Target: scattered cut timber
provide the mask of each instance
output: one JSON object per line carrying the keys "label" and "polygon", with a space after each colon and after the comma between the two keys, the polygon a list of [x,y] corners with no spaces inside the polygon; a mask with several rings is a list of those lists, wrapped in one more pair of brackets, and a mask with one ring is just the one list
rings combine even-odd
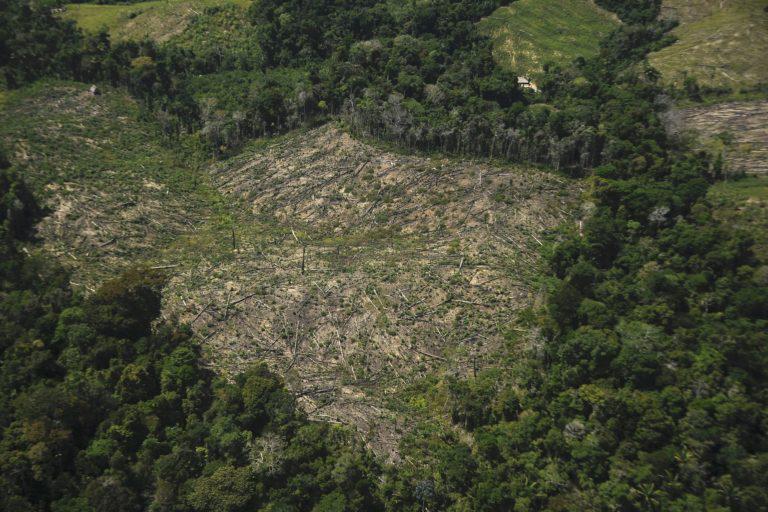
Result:
{"label": "scattered cut timber", "polygon": [[0,113],[0,140],[10,151],[12,160],[17,164],[43,200],[50,213],[37,227],[43,246],[73,270],[73,284],[91,290],[106,278],[111,277],[130,264],[145,261],[158,265],[176,263],[178,250],[172,254],[174,261],[167,261],[165,249],[186,233],[208,232],[203,226],[207,219],[216,216],[216,192],[205,187],[205,174],[182,163],[173,149],[163,146],[156,125],[139,119],[139,106],[123,91],[106,88],[100,96],[88,93],[88,85],[68,82],[45,82],[9,93]]}
{"label": "scattered cut timber", "polygon": [[107,87],[99,97],[88,94],[88,84],[54,82],[8,93],[1,110],[0,137],[52,211],[38,229],[44,246],[72,268],[74,283],[91,289],[129,265],[143,261],[164,269],[172,277],[164,295],[164,315],[190,322],[212,368],[231,376],[253,361],[264,360],[283,375],[313,419],[353,424],[379,454],[396,457],[396,442],[411,421],[396,415],[400,391],[427,375],[468,374],[497,363],[491,354],[512,353],[538,341],[534,332],[513,343],[507,333],[516,311],[534,304],[542,294],[535,282],[541,247],[554,237],[553,228],[565,221],[575,226],[578,219],[570,216],[580,196],[576,183],[549,173],[518,166],[497,167],[469,161],[404,156],[362,144],[331,125],[255,144],[236,157],[201,171],[184,164],[174,149],[161,145],[152,123],[139,120],[137,105],[125,94]]}
{"label": "scattered cut timber", "polygon": [[464,161],[403,156],[367,146],[330,125],[302,134],[289,136],[265,148],[250,150],[212,170],[218,188],[249,213],[232,233],[233,258],[190,266],[177,273],[165,293],[165,310],[189,322],[209,350],[210,364],[222,373],[236,373],[251,361],[264,360],[283,375],[313,418],[353,424],[378,452],[394,457],[398,425],[387,406],[389,397],[416,379],[434,371],[463,375],[494,363],[487,355],[504,345],[504,331],[517,310],[532,305],[540,292],[529,279],[538,265],[538,253],[549,230],[566,220],[578,194],[572,183],[554,175],[528,168],[491,166]]}
{"label": "scattered cut timber", "polygon": [[727,169],[731,174],[743,171],[748,174],[768,174],[768,101],[735,102],[673,110],[667,115],[668,123],[673,132],[693,131],[698,137],[699,143],[715,152],[722,152]]}

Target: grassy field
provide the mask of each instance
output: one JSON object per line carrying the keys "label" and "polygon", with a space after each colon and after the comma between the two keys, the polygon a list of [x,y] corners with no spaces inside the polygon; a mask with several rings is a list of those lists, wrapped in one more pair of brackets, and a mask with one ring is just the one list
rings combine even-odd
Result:
{"label": "grassy field", "polygon": [[768,263],[768,176],[749,176],[738,180],[733,180],[719,183],[711,188],[708,195],[709,200],[717,207],[717,217],[736,229],[743,229],[752,234],[755,240],[755,245],[754,249],[757,256],[763,263]]}
{"label": "grassy field", "polygon": [[536,75],[547,61],[558,63],[568,62],[579,56],[589,56],[597,53],[599,41],[614,27],[619,23],[617,19],[588,0],[520,0],[508,6],[500,8],[480,23],[481,29],[493,38],[495,56],[498,61],[521,75]]}
{"label": "grassy field", "polygon": [[686,76],[694,76],[701,85],[739,89],[762,83],[768,83],[768,59],[764,57],[768,51],[768,0],[665,0],[663,10],[664,17],[678,19],[681,23],[672,33],[678,38],[677,42],[650,56],[650,63],[661,72],[666,82],[673,85],[680,85]]}
{"label": "grassy field", "polygon": [[64,18],[73,20],[85,31],[95,32],[105,27],[114,40],[142,39],[148,38],[163,42],[183,32],[193,17],[200,14],[208,7],[226,5],[234,5],[244,8],[250,4],[250,0],[155,0],[151,1],[124,5],[69,4],[63,14]]}

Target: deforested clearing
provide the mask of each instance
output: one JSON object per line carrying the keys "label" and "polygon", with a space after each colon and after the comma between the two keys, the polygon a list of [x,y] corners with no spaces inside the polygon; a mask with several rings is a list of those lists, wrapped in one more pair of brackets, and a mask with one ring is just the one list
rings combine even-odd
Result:
{"label": "deforested clearing", "polygon": [[698,145],[722,154],[727,171],[731,174],[743,173],[768,175],[768,101],[753,101],[751,102],[730,102],[711,105],[704,105],[672,110],[667,115],[670,130],[675,133],[686,132],[694,136]]}
{"label": "deforested clearing", "polygon": [[[7,120],[0,134],[13,150],[14,160],[24,164],[27,178],[41,191],[51,214],[37,227],[42,246],[72,270],[72,285],[88,293],[108,277],[140,262],[164,269],[171,279],[164,292],[164,316],[189,322],[204,350],[206,363],[222,375],[234,376],[253,362],[263,360],[283,376],[312,418],[350,424],[384,457],[397,457],[397,442],[415,417],[402,414],[402,390],[430,375],[468,376],[498,364],[498,354],[525,350],[539,345],[538,333],[509,331],[516,312],[541,303],[545,293],[540,276],[542,249],[557,238],[557,227],[575,228],[581,215],[579,182],[534,168],[441,157],[407,156],[356,140],[333,124],[252,144],[237,156],[212,164],[193,164],[164,147],[154,125],[138,119],[135,104],[122,93],[109,89],[99,96],[87,95],[87,84],[53,82],[16,93],[9,99]],[[443,418],[440,406],[422,409],[427,417]]]}
{"label": "deforested clearing", "polygon": [[206,187],[205,175],[166,145],[156,124],[139,119],[139,105],[124,92],[108,88],[98,97],[89,93],[87,83],[51,81],[13,92],[8,98],[0,127],[0,141],[8,146],[14,161],[23,166],[25,179],[37,189],[50,213],[38,226],[38,233],[46,250],[54,254],[74,271],[72,281],[81,289],[94,289],[100,282],[143,260],[157,266],[167,263],[166,249],[184,233],[195,232],[201,239],[204,226],[217,225],[221,213],[215,190]]}
{"label": "deforested clearing", "polygon": [[[435,370],[463,376],[495,364],[485,355],[504,347],[509,316],[533,304],[542,291],[533,278],[541,249],[555,227],[569,220],[578,191],[562,177],[528,168],[492,166],[468,161],[397,155],[356,141],[338,128],[324,126],[245,153],[212,169],[213,183],[243,210],[241,222],[232,230],[231,259],[205,259],[178,272],[165,292],[166,311],[190,323],[208,349],[210,364],[223,373],[235,374],[252,361],[265,360],[284,376],[312,417],[353,424],[380,453],[395,454],[398,425],[389,407],[400,389]],[[523,341],[509,350],[522,350]]]}

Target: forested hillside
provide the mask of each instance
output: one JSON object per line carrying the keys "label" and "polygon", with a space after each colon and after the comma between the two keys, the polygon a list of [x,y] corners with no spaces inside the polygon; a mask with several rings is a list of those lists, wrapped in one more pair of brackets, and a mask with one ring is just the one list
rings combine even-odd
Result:
{"label": "forested hillside", "polygon": [[[45,2],[0,1],[0,141],[6,149],[0,163],[0,509],[11,511],[386,511],[768,510],[768,274],[763,203],[738,203],[745,197],[765,197],[762,180],[735,181],[721,157],[666,129],[669,96],[696,101],[697,83],[669,91],[646,57],[674,41],[659,1],[601,0],[595,3],[621,20],[592,53],[542,66],[538,93],[517,88],[518,70],[494,61],[493,44],[479,23],[508,1],[259,0],[247,9],[214,6],[196,14],[168,38],[113,41],[108,32],[84,32]],[[102,266],[91,290],[73,287],[63,262],[80,273],[93,265],[46,225],[47,206],[90,186],[98,198],[127,191],[137,197],[111,209],[76,198],[91,226],[108,237],[84,246]],[[387,460],[343,405],[364,397],[366,408],[392,420],[393,455]],[[158,220],[168,221],[170,229],[148,228],[152,242],[101,260],[122,233]],[[151,206],[144,221],[119,229],[120,210],[135,208],[134,201]],[[329,381],[340,399],[322,401]],[[179,259],[165,266],[155,258],[174,252]]]}
{"label": "forested hillside", "polygon": [[377,506],[374,496],[377,467],[348,433],[326,424],[307,423],[279,378],[258,364],[229,383],[217,378],[200,364],[199,349],[188,329],[165,322],[153,325],[160,312],[160,290],[165,276],[142,266],[108,282],[86,299],[71,293],[65,272],[50,261],[25,255],[22,244],[40,211],[18,174],[4,159],[0,177],[0,197],[4,206],[0,234],[3,239],[0,298],[0,346],[3,356],[0,368],[0,419],[3,429],[0,468],[3,511],[43,510],[176,510],[180,505],[206,511],[239,510],[260,504],[299,509],[337,510],[340,503],[352,510]]}

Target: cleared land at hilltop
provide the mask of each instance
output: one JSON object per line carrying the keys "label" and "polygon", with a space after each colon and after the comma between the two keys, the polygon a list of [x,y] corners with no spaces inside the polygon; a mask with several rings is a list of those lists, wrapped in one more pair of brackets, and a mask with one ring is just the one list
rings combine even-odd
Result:
{"label": "cleared land at hilltop", "polygon": [[66,4],[62,17],[73,20],[85,31],[96,32],[105,27],[114,40],[140,40],[147,37],[162,43],[182,33],[192,18],[202,13],[207,7],[233,5],[245,8],[250,4],[250,0],[154,0],[152,1],[121,5],[77,4]]}
{"label": "cleared land at hilltop", "polygon": [[520,0],[505,7],[499,8],[490,16],[480,22],[481,30],[493,37],[495,58],[503,65],[522,75],[535,75],[540,72],[546,62],[562,63],[569,62],[579,56],[587,57],[597,53],[599,41],[619,23],[616,17],[597,6],[590,0]]}
{"label": "cleared land at hilltop", "polygon": [[765,57],[768,52],[768,0],[665,0],[663,4],[663,15],[668,18],[679,19],[680,25],[671,32],[679,39],[675,43],[649,56],[652,65],[657,68],[668,83],[680,85],[686,76],[693,76],[702,85],[741,89],[768,82],[768,61]]}
{"label": "cleared land at hilltop", "polygon": [[191,323],[212,367],[225,374],[236,373],[250,361],[265,360],[286,379],[313,418],[353,424],[380,453],[391,455],[409,417],[442,415],[441,406],[405,397],[402,392],[426,376],[464,374],[499,364],[493,354],[521,351],[536,344],[535,333],[516,333],[510,323],[515,311],[534,305],[543,292],[537,277],[542,247],[561,223],[576,225],[572,212],[579,196],[573,183],[552,174],[520,166],[494,166],[462,160],[399,155],[359,142],[331,125],[251,145],[239,156],[211,166],[194,166],[178,158],[179,148],[163,145],[152,124],[138,120],[138,106],[121,91],[107,89],[101,97],[87,94],[87,84],[49,83],[9,94],[2,109],[1,137],[36,188],[44,190],[51,214],[38,229],[44,247],[73,269],[75,282],[88,288],[141,260],[166,268],[171,279],[164,295],[164,313]]}

